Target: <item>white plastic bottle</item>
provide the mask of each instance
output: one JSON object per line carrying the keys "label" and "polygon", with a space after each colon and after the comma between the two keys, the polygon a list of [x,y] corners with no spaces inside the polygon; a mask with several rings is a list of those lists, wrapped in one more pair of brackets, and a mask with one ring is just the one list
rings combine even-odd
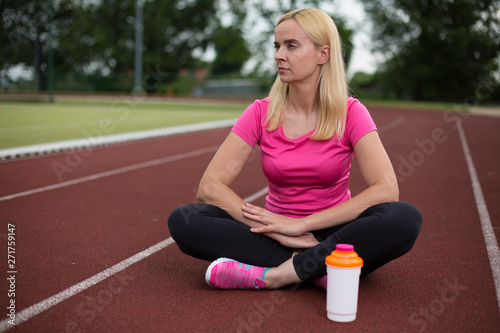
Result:
{"label": "white plastic bottle", "polygon": [[359,283],[361,268],[363,265],[363,261],[354,250],[353,245],[345,244],[337,244],[336,249],[326,258],[325,262],[327,266],[327,315],[328,319],[339,322],[349,322],[355,320],[357,311]]}

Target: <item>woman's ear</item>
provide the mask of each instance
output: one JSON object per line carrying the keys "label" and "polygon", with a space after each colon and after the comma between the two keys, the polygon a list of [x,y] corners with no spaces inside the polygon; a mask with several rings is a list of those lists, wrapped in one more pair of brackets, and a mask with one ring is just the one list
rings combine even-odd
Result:
{"label": "woman's ear", "polygon": [[327,62],[330,56],[330,46],[326,45],[321,48],[319,56],[319,61],[317,62],[321,65],[322,65]]}

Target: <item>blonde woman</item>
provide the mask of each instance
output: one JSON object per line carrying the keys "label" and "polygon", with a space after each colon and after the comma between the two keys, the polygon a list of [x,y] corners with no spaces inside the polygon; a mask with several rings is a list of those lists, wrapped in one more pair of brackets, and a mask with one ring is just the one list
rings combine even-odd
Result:
{"label": "blonde woman", "polygon": [[[420,230],[422,217],[418,209],[409,203],[398,202],[398,185],[392,165],[378,135],[375,125],[368,111],[357,99],[349,98],[339,36],[333,20],[319,9],[300,9],[288,13],[280,19],[275,29],[276,65],[279,73],[267,99],[256,101],[245,110],[213,158],[200,181],[198,195],[202,203],[183,206],[173,211],[169,218],[169,229],[180,249],[187,254],[203,260],[214,261],[208,267],[205,278],[210,285],[222,289],[273,289],[305,281],[313,281],[326,289],[326,267],[323,260],[335,249],[337,243],[351,243],[364,261],[363,276],[407,252],[412,248]],[[265,207],[260,207],[244,202],[230,187],[256,145],[260,145],[262,168],[270,186]],[[355,153],[367,188],[352,198],[348,187],[350,167]]]}

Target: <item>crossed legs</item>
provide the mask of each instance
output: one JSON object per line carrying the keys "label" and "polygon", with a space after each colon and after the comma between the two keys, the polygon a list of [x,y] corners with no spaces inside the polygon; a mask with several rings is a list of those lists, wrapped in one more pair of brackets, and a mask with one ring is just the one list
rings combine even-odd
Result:
{"label": "crossed legs", "polygon": [[264,279],[266,289],[276,289],[287,285],[318,278],[326,274],[325,258],[333,251],[338,243],[354,244],[355,250],[364,261],[363,275],[368,274],[390,261],[408,252],[412,247],[419,233],[422,221],[422,216],[418,209],[412,205],[404,202],[390,202],[370,207],[355,220],[346,224],[328,229],[313,232],[321,244],[301,252],[285,247],[264,235],[252,233],[247,226],[232,219],[230,215],[221,209],[210,205],[200,204],[193,204],[179,207],[171,213],[168,223],[171,234],[182,251],[187,254],[200,259],[212,261],[220,257],[227,257],[247,264],[271,268],[266,271]]}

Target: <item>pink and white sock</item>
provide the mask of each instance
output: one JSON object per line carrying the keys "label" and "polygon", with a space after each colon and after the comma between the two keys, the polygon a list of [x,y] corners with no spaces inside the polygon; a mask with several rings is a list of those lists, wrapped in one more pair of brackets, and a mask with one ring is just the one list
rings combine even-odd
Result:
{"label": "pink and white sock", "polygon": [[245,264],[229,258],[219,258],[210,265],[206,271],[205,278],[207,283],[212,286],[221,289],[255,289],[259,290],[265,286],[264,277],[266,271],[270,268],[261,267]]}

